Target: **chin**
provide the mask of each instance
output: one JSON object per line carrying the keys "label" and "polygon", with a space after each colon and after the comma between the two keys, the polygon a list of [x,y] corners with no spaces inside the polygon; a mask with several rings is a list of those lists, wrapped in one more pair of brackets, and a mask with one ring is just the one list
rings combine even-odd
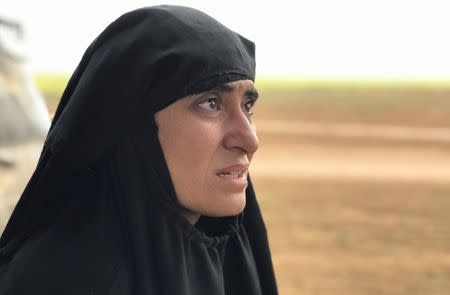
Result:
{"label": "chin", "polygon": [[246,202],[245,191],[244,193],[240,193],[232,196],[228,196],[224,197],[225,201],[214,204],[214,207],[208,208],[210,210],[206,210],[205,215],[212,217],[221,217],[234,216],[242,213],[245,208]]}

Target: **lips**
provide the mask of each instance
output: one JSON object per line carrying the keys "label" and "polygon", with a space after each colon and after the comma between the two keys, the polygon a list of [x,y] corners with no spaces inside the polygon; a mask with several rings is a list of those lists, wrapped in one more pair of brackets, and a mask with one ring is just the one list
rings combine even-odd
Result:
{"label": "lips", "polygon": [[240,178],[247,174],[249,164],[236,164],[238,165],[234,165],[218,170],[216,173],[217,176],[221,177]]}

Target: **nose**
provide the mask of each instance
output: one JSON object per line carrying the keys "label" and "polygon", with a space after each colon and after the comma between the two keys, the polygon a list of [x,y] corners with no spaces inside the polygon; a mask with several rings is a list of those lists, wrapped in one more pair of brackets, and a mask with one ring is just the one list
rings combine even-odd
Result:
{"label": "nose", "polygon": [[259,140],[257,136],[255,127],[252,122],[251,118],[247,117],[247,115],[241,110],[229,115],[229,118],[226,123],[227,129],[224,139],[224,145],[227,149],[232,150],[236,150],[244,153],[251,157],[257,150],[259,146]]}

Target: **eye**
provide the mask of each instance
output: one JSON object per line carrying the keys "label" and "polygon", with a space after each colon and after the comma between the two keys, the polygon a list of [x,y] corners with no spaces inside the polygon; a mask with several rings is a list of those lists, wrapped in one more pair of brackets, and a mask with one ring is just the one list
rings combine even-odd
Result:
{"label": "eye", "polygon": [[254,105],[256,100],[254,99],[249,99],[245,100],[243,107],[245,112],[249,114],[250,115],[252,115],[253,114],[252,109]]}
{"label": "eye", "polygon": [[198,106],[206,110],[211,111],[215,111],[219,109],[219,102],[217,97],[212,97],[205,100],[198,104]]}

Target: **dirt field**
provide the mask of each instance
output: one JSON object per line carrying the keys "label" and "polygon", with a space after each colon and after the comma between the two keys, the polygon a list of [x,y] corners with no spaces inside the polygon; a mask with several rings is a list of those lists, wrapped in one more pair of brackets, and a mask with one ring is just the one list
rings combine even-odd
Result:
{"label": "dirt field", "polygon": [[275,134],[259,129],[262,145],[255,158],[252,173],[269,232],[275,266],[280,286],[280,294],[450,294],[450,188],[450,145],[444,144],[405,141],[362,139],[310,135],[296,136]]}
{"label": "dirt field", "polygon": [[[259,103],[255,119],[261,143],[261,147],[254,159],[251,173],[268,228],[280,293],[284,295],[367,294],[435,294],[450,295],[450,188],[450,89],[410,90],[406,89],[388,90],[341,89],[337,91],[315,88],[294,90],[264,89],[260,91],[267,100]],[[0,220],[6,220],[4,211]]]}
{"label": "dirt field", "polygon": [[293,89],[263,89],[262,94],[271,102],[261,102],[257,108],[256,123],[261,143],[261,147],[254,159],[252,174],[269,231],[275,266],[281,294],[289,295],[306,294],[450,294],[450,167],[450,92],[448,88],[382,88],[350,87],[332,88],[320,87],[302,88]]}

